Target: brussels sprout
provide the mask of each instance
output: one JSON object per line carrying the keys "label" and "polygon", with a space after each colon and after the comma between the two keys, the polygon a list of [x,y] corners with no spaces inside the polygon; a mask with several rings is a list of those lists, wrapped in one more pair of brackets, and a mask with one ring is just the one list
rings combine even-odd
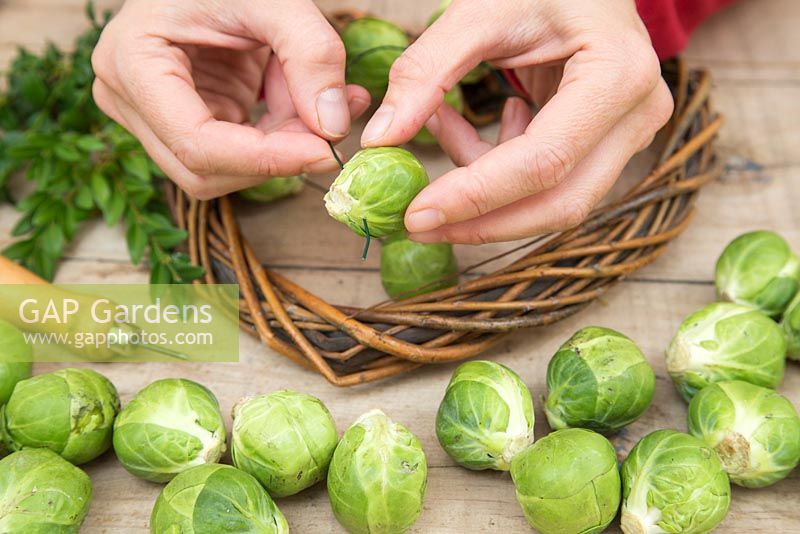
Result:
{"label": "brussels sprout", "polygon": [[254,477],[233,467],[219,464],[206,464],[193,467],[179,474],[164,487],[153,508],[150,523],[150,531],[154,534],[172,533],[189,534],[213,534],[227,532],[282,534],[289,532],[288,524],[278,507]]}
{"label": "brussels sprout", "polygon": [[77,533],[88,511],[92,494],[92,484],[88,475],[50,450],[42,448],[31,448],[14,453],[0,461],[0,533]]}
{"label": "brussels sprout", "polygon": [[715,278],[718,295],[723,300],[754,306],[770,316],[779,316],[797,292],[800,285],[800,259],[792,253],[786,241],[776,233],[768,231],[757,231],[744,234],[732,241],[725,249],[717,262]]}
{"label": "brussels sprout", "polygon": [[582,427],[605,433],[613,433],[639,418],[650,405],[655,390],[655,375],[643,354],[631,339],[616,331],[600,327],[588,327],[579,331],[562,346],[550,361],[547,373],[548,396],[545,407],[548,422],[552,428]]}
{"label": "brussels sprout", "polygon": [[621,482],[614,448],[606,438],[592,431],[583,429],[566,429],[553,432],[532,445],[513,460],[511,467],[511,476],[516,488],[516,496],[530,525],[543,534],[560,534],[575,533],[590,534],[602,532],[616,516],[621,501]]}
{"label": "brussels sprout", "polygon": [[108,450],[111,445],[113,424],[120,407],[120,402],[114,385],[102,375],[90,369],[68,368],[30,378],[17,383],[8,402],[0,411],[0,420],[3,442],[8,450],[15,451],[26,448],[48,448],[74,464],[79,465],[94,459]]}
{"label": "brussels sprout", "polygon": [[290,196],[300,193],[304,187],[304,176],[291,176],[289,177],[274,177],[256,186],[239,191],[239,195],[245,199],[253,202],[268,203]]}
{"label": "brussels sprout", "polygon": [[327,486],[330,500],[335,517],[349,532],[356,534],[392,534],[404,532],[416,521],[422,511],[427,479],[427,466],[424,452],[418,439],[403,425],[393,422],[381,410],[373,410],[361,416],[344,434],[334,453],[328,473]]}
{"label": "brussels sprout", "polygon": [[296,494],[324,479],[338,439],[334,420],[322,402],[313,396],[286,390],[241,400],[234,408],[231,447],[232,460],[235,466],[252,475],[275,497],[283,497]]}
{"label": "brussels sprout", "polygon": [[[461,114],[464,109],[464,98],[460,87],[458,85],[454,87],[444,95],[444,102],[452,107]],[[423,127],[412,140],[414,143],[425,146],[432,146],[437,144],[437,140],[427,128]]]}
{"label": "brussels sprout", "polygon": [[225,428],[217,400],[211,391],[201,385],[187,379],[163,379],[154,382],[142,389],[120,413],[114,425],[113,444],[118,459],[129,472],[146,480],[157,482],[167,482],[180,473],[194,466],[217,462],[225,450]]}
{"label": "brussels sprout", "polygon": [[711,383],[728,380],[742,380],[765,387],[776,388],[782,380],[785,366],[786,342],[779,326],[764,314],[750,307],[727,303],[713,303],[692,314],[684,320],[667,350],[666,365],[675,385],[686,401],[690,400],[696,392]]}
{"label": "brussels sprout", "polygon": [[22,333],[6,321],[0,320],[0,406],[4,405],[9,399],[16,383],[31,377],[32,369],[32,346],[26,343]]}
{"label": "brussels sprout", "polygon": [[325,204],[329,213],[334,219],[347,225],[355,232],[365,237],[364,220],[368,222],[369,232],[372,237],[384,237],[404,230],[404,216],[407,208],[418,193],[428,185],[430,179],[420,161],[411,153],[401,148],[393,147],[363,149],[358,152],[344,167],[325,196]]}
{"label": "brussels sprout", "polygon": [[687,533],[706,533],[714,529],[726,516],[730,502],[730,483],[716,453],[697,438],[684,433],[667,429],[652,432],[639,441],[622,465],[622,480],[623,498],[621,524],[623,532],[627,534],[636,534],[656,532]]}
{"label": "brussels sprout", "polygon": [[406,298],[453,286],[458,283],[458,267],[451,245],[445,243],[425,244],[409,240],[403,232],[390,237],[383,243],[381,254],[381,264],[380,268],[382,285],[389,296]]}
{"label": "brussels sprout", "polygon": [[690,402],[688,412],[688,425],[690,433],[699,438],[716,451],[732,482],[745,487],[762,487],[770,485],[786,477],[800,462],[800,417],[790,401],[773,390],[741,381],[729,381],[710,385],[699,392]]}
{"label": "brussels sprout", "polygon": [[781,323],[787,342],[787,357],[791,359],[800,361],[800,293],[798,293],[794,300],[790,303],[785,312]]}
{"label": "brussels sprout", "polygon": [[359,85],[368,90],[374,100],[382,99],[388,87],[390,70],[395,60],[400,57],[405,49],[410,43],[408,37],[402,29],[388,21],[368,17],[353,20],[343,31],[341,36],[345,49],[347,58],[346,73],[347,82]]}
{"label": "brussels sprout", "polygon": [[508,471],[513,458],[533,442],[534,411],[530,392],[518,375],[503,365],[488,361],[471,361],[460,365],[455,371],[448,385],[436,419],[436,432],[439,442],[450,457],[462,466],[476,470],[490,469]]}

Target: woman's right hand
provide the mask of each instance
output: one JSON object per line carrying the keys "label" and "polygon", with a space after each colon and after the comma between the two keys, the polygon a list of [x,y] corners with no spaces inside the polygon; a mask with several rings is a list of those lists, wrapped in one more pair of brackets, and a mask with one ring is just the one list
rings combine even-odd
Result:
{"label": "woman's right hand", "polygon": [[[189,194],[203,200],[262,183],[268,177],[332,171],[338,167],[326,140],[338,141],[350,132],[351,119],[365,112],[371,99],[364,88],[345,85],[345,50],[339,37],[311,0],[192,0],[127,0],[121,11],[106,27],[92,57],[96,76],[94,98],[101,109],[135,135],[162,170]],[[250,113],[263,91],[268,111],[255,125],[249,125]]]}

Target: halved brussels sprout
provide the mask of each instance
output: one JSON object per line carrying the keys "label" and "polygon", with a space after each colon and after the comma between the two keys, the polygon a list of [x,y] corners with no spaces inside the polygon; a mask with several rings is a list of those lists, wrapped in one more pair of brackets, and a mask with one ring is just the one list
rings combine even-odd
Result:
{"label": "halved brussels sprout", "polygon": [[787,358],[800,361],[800,291],[787,308],[785,312],[781,323],[787,342]]}
{"label": "halved brussels sprout", "polygon": [[212,534],[233,532],[271,534],[286,534],[290,531],[287,522],[275,503],[254,477],[233,467],[219,464],[207,464],[193,467],[179,474],[164,487],[156,502],[151,514],[150,529],[152,534],[174,533],[179,534]]}
{"label": "halved brussels sprout", "polygon": [[266,203],[272,202],[282,198],[300,193],[304,187],[304,176],[291,176],[289,177],[273,177],[258,185],[239,191],[239,195],[247,200],[255,202]]}
{"label": "halved brussels sprout", "polygon": [[27,448],[48,448],[73,464],[80,465],[102,455],[111,445],[113,424],[120,407],[120,402],[114,385],[102,375],[90,369],[68,368],[40,375],[18,382],[7,404],[0,409],[0,422],[3,441],[9,452]]}
{"label": "halved brussels sprout", "polygon": [[511,466],[511,476],[516,488],[516,496],[530,525],[543,534],[555,534],[572,533],[592,534],[602,532],[616,516],[621,501],[621,482],[614,448],[606,438],[592,431],[583,429],[565,429],[556,431],[539,440],[515,458]]}
{"label": "halved brussels sprout", "polygon": [[427,467],[425,455],[418,439],[404,426],[391,420],[381,410],[373,410],[362,415],[344,434],[334,453],[329,469],[327,482],[328,492],[334,515],[341,525],[353,534],[387,534],[402,533],[414,524],[422,510],[427,480]]}
{"label": "halved brussels sprout", "polygon": [[366,236],[364,220],[368,223],[369,232],[372,237],[384,237],[404,230],[404,216],[407,208],[420,191],[428,185],[429,178],[421,162],[409,151],[395,147],[362,149],[347,163],[325,196],[326,207],[331,217],[348,226],[359,235]]}
{"label": "halved brussels sprout", "polygon": [[92,484],[88,475],[50,450],[42,448],[32,448],[15,452],[0,461],[0,533],[50,533],[77,534],[88,511],[92,495]]}
{"label": "halved brussels sprout", "polygon": [[198,383],[184,379],[163,379],[154,382],[142,389],[120,413],[114,425],[113,443],[116,454],[123,467],[131,473],[143,479],[155,482],[167,482],[180,473],[194,466],[217,462],[225,450],[226,433],[218,402],[212,392]]}
{"label": "halved brussels sprout", "polygon": [[[452,107],[461,114],[464,109],[464,98],[460,86],[457,85],[444,94],[444,102]],[[414,143],[425,146],[432,146],[437,145],[438,141],[426,127],[423,127],[412,140]]]}
{"label": "halved brussels sprout", "polygon": [[21,381],[31,377],[32,369],[32,346],[27,344],[21,332],[8,322],[0,320],[0,406],[7,403],[16,384]]}
{"label": "halved brussels sprout", "polygon": [[624,534],[639,534],[660,532],[683,533],[704,533],[712,531],[726,516],[730,503],[730,483],[716,453],[697,438],[674,430],[658,430],[647,435],[633,448],[622,466],[623,503],[622,507],[621,526]]}
{"label": "halved brussels sprout", "polygon": [[776,388],[782,380],[785,366],[786,342],[780,327],[767,316],[751,307],[728,303],[713,303],[692,314],[684,320],[667,350],[666,357],[667,369],[681,395],[688,401],[702,388],[712,383],[728,380],[742,380],[765,387]]}
{"label": "halved brussels sprout", "polygon": [[770,485],[786,477],[800,462],[800,417],[790,401],[773,390],[741,381],[729,381],[710,385],[699,392],[690,402],[688,412],[688,426],[691,434],[702,440],[716,451],[732,482],[742,486],[756,488]]}
{"label": "halved brussels sprout", "polygon": [[440,443],[449,456],[460,465],[475,470],[490,469],[509,471],[512,459],[533,442],[534,413],[532,399],[528,388],[515,372],[500,364],[488,361],[471,361],[460,365],[451,378],[436,417],[436,433]]}
{"label": "halved brussels sprout", "polygon": [[374,100],[382,99],[388,87],[390,70],[394,62],[410,44],[409,38],[402,29],[390,22],[375,18],[365,17],[352,21],[342,32],[341,36],[347,56],[346,77],[348,83],[360,85],[368,90]]}
{"label": "halved brussels sprout", "polygon": [[770,316],[779,316],[800,288],[800,259],[792,253],[789,246],[781,236],[771,231],[757,231],[744,234],[738,237],[727,246],[717,262],[715,279],[719,297],[724,300],[754,306]]}
{"label": "halved brussels sprout", "polygon": [[403,232],[390,237],[382,244],[380,271],[382,284],[387,294],[391,297],[407,298],[453,286],[458,283],[458,268],[452,245],[444,243],[427,244],[410,241]]}
{"label": "halved brussels sprout", "polygon": [[604,433],[614,432],[639,418],[650,405],[655,389],[655,375],[641,351],[631,339],[611,329],[599,327],[588,327],[579,331],[560,348],[548,364],[547,379],[548,396],[544,407],[550,426],[555,429],[581,427]]}
{"label": "halved brussels sprout", "polygon": [[335,423],[328,410],[320,400],[312,396],[292,391],[286,390],[266,395],[243,399],[234,407],[231,446],[232,459],[235,466],[252,475],[275,497],[283,497],[296,494],[324,479],[338,439]]}

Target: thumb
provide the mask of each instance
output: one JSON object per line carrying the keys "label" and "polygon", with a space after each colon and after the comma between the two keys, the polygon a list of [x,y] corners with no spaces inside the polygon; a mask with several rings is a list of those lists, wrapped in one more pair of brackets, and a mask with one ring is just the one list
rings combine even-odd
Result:
{"label": "thumb", "polygon": [[[293,104],[304,124],[313,132],[327,139],[338,140],[350,133],[351,117],[348,104],[348,95],[345,84],[345,49],[340,37],[311,0],[276,0],[268,3],[278,4],[263,21],[265,30],[270,34],[268,41],[280,61]],[[362,100],[370,100],[365,90]]]}
{"label": "thumb", "polygon": [[407,142],[419,131],[442,104],[445,93],[458,83],[464,75],[481,62],[484,48],[492,46],[493,37],[464,31],[464,28],[475,24],[467,24],[467,17],[471,16],[468,10],[456,10],[453,5],[407,49],[394,63],[390,72],[388,89],[382,104],[368,123],[362,135],[363,147],[378,146],[395,146]]}

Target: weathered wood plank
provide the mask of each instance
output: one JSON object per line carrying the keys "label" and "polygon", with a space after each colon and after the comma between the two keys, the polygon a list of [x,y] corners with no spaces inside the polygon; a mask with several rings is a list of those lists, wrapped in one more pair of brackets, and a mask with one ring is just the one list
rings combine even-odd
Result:
{"label": "weathered wood plank", "polygon": [[[160,377],[183,376],[206,384],[217,394],[229,426],[230,407],[243,395],[289,387],[316,395],[328,405],[341,432],[361,413],[376,406],[408,426],[421,439],[431,468],[425,511],[412,532],[459,533],[480,527],[483,532],[527,532],[527,527],[514,499],[513,488],[507,475],[496,473],[473,473],[455,466],[438,445],[433,429],[435,413],[453,366],[433,367],[387,382],[346,390],[337,389],[275,354],[248,337],[242,337],[242,361],[238,364],[151,364],[133,369],[128,365],[106,364],[93,366],[116,383],[125,403],[139,388]],[[618,329],[636,340],[654,367],[658,378],[655,400],[646,414],[613,440],[620,450],[627,452],[640,437],[657,428],[686,429],[684,405],[666,376],[662,354],[682,317],[714,298],[710,286],[631,282],[579,316],[553,326],[516,335],[486,356],[516,369],[534,394],[536,406],[536,435],[543,436],[548,430],[542,407],[546,364],[561,342],[583,325],[596,324]],[[93,508],[86,524],[85,532],[145,532],[151,504],[160,488],[127,475],[111,454],[87,466],[96,486]],[[736,489],[731,514],[721,531],[735,534],[792,526],[800,517],[800,473],[796,471],[790,478],[769,489],[754,491]],[[324,489],[320,487],[278,502],[296,532],[339,531],[333,522]],[[800,404],[800,366],[791,364],[781,390],[796,404]],[[357,273],[327,274],[331,288],[350,287],[360,278]],[[81,264],[87,278],[103,266]],[[37,365],[36,372],[52,369],[54,365]]]}

